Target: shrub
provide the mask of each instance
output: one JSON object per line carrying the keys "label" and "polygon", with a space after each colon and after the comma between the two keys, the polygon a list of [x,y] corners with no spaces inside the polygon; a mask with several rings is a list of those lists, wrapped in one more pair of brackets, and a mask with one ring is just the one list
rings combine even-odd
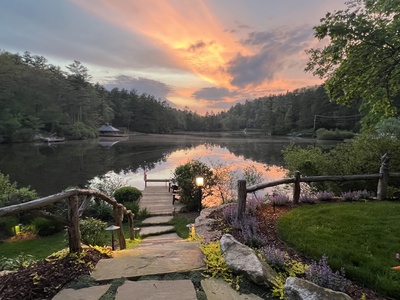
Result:
{"label": "shrub", "polygon": [[117,189],[114,193],[114,198],[120,203],[132,202],[140,200],[142,196],[142,192],[138,189],[134,187],[128,187],[130,186],[126,187],[122,187]]}
{"label": "shrub", "polygon": [[38,235],[43,236],[48,236],[62,231],[64,227],[64,225],[54,220],[45,218],[43,217],[37,217],[32,220],[32,225],[34,226],[34,230]]}
{"label": "shrub", "polygon": [[318,263],[313,261],[309,267],[305,272],[306,279],[320,286],[328,288],[337,291],[344,292],[349,283],[345,277],[345,273],[343,268],[339,271],[333,272],[329,266],[327,260],[327,256],[324,255]]}
{"label": "shrub", "polygon": [[322,201],[329,201],[333,200],[334,196],[334,193],[333,193],[329,191],[319,191],[321,192],[317,192],[316,195],[317,200]]}
{"label": "shrub", "polygon": [[0,220],[0,238],[3,236],[11,236],[14,234],[13,230],[14,226],[18,225],[19,223],[19,221],[17,217],[13,216],[9,216],[5,217],[1,217]]}
{"label": "shrub", "polygon": [[97,203],[95,203],[85,210],[83,214],[84,217],[90,217],[101,220],[107,222],[111,221],[114,219],[113,214],[113,210],[111,205],[107,203],[101,202]]}
{"label": "shrub", "polygon": [[223,220],[222,221],[225,225],[233,231],[231,232],[235,237],[235,238],[249,246],[254,247],[260,247],[266,244],[266,238],[259,233],[258,225],[257,220],[253,212],[255,212],[255,207],[246,210],[241,220],[237,219],[237,203],[224,206],[221,211]]}
{"label": "shrub", "polygon": [[347,191],[349,192],[342,192],[341,194],[341,198],[345,201],[351,201],[355,200],[355,193],[351,191]]}
{"label": "shrub", "polygon": [[282,270],[284,270],[286,265],[290,260],[290,259],[287,253],[276,248],[277,247],[271,246],[269,245],[262,248],[261,251],[262,256],[268,263],[271,267],[276,268]]}
{"label": "shrub", "polygon": [[302,203],[304,203],[315,204],[316,202],[316,198],[314,194],[308,193],[302,193],[301,195],[300,193],[300,197],[299,201]]}
{"label": "shrub", "polygon": [[196,160],[193,160],[183,165],[178,166],[174,171],[174,176],[179,187],[180,188],[179,193],[181,202],[184,203],[189,211],[193,211],[199,208],[199,193],[198,194],[199,188],[195,185],[195,180],[196,176],[202,176],[204,179],[204,185],[202,188],[203,193],[201,194],[204,196],[210,193],[211,186],[214,186],[213,173],[208,166],[201,162]]}
{"label": "shrub", "polygon": [[32,255],[22,253],[17,256],[17,257],[13,258],[9,258],[2,256],[0,259],[0,271],[7,270],[11,271],[15,271],[22,267],[26,267],[35,263],[36,261],[33,257]]}
{"label": "shrub", "polygon": [[106,244],[107,238],[107,233],[105,230],[107,223],[97,219],[92,218],[88,218],[80,221],[80,227],[82,242],[88,245],[96,245],[101,246]]}
{"label": "shrub", "polygon": [[275,194],[269,196],[268,199],[271,204],[277,206],[283,206],[288,204],[291,202],[288,195],[284,194],[277,194],[273,193]]}
{"label": "shrub", "polygon": [[130,211],[136,215],[139,213],[140,207],[140,206],[138,202],[126,202],[122,204],[126,207],[127,210],[132,210]]}

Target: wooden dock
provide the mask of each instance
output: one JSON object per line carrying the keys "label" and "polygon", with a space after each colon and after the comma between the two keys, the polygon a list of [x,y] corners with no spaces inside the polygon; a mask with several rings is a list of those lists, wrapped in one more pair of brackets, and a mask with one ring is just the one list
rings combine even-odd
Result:
{"label": "wooden dock", "polygon": [[151,215],[171,215],[175,212],[179,212],[184,205],[176,201],[174,205],[172,203],[172,189],[170,192],[168,186],[146,186],[142,193],[143,193],[143,197],[140,201],[140,210],[145,208],[149,211]]}

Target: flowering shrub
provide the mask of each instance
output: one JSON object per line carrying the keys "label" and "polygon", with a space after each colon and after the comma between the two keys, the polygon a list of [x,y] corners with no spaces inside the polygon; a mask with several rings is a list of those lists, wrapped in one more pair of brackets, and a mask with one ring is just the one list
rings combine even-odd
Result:
{"label": "flowering shrub", "polygon": [[283,206],[291,202],[288,195],[284,194],[273,194],[269,196],[268,199],[271,204],[277,206]]}
{"label": "flowering shrub", "polygon": [[342,192],[341,194],[341,198],[345,201],[351,201],[355,200],[356,195],[355,192],[349,191],[347,192]]}
{"label": "flowering shrub", "polygon": [[361,190],[363,191],[355,191],[354,194],[355,200],[368,199],[372,199],[374,195],[370,192],[366,190]]}
{"label": "flowering shrub", "polygon": [[227,205],[222,208],[222,220],[226,225],[226,227],[232,229],[230,230],[235,231],[230,233],[237,233],[239,236],[234,237],[241,241],[247,245],[253,247],[259,247],[262,245],[266,244],[265,237],[261,236],[259,232],[256,216],[254,215],[257,209],[261,203],[261,201],[254,199],[250,200],[246,206],[246,210],[241,220],[237,219],[237,203],[233,204]]}
{"label": "flowering shrub", "polygon": [[317,200],[322,201],[329,201],[333,200],[334,196],[334,193],[333,193],[329,191],[319,191],[321,192],[317,192],[316,195]]}
{"label": "flowering shrub", "polygon": [[288,262],[290,261],[290,259],[287,253],[273,246],[266,246],[261,249],[261,253],[262,257],[266,260],[271,267],[283,270]]}
{"label": "flowering shrub", "polygon": [[299,199],[301,203],[305,203],[314,204],[316,203],[316,198],[314,194],[308,193],[303,193],[301,194],[300,195],[300,199]]}
{"label": "flowering shrub", "polygon": [[345,276],[345,272],[343,268],[339,271],[333,272],[329,266],[327,260],[327,256],[324,255],[318,263],[313,261],[309,267],[305,272],[306,279],[320,286],[328,288],[334,290],[344,292],[349,283]]}

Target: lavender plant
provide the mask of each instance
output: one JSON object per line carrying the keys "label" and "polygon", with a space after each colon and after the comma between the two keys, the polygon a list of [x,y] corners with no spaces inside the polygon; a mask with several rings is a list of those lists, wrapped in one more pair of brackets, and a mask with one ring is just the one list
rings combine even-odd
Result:
{"label": "lavender plant", "polygon": [[268,197],[269,202],[273,205],[278,206],[282,206],[286,205],[291,202],[290,201],[289,196],[285,194],[276,194],[274,193]]}
{"label": "lavender plant", "polygon": [[287,253],[273,246],[269,245],[267,246],[266,246],[261,249],[261,253],[262,257],[266,260],[271,267],[276,268],[282,270],[284,270],[286,265],[289,263],[290,259]]}
{"label": "lavender plant", "polygon": [[301,203],[305,203],[314,204],[316,203],[316,198],[314,194],[310,193],[303,193],[300,195],[300,199],[299,199]]}
{"label": "lavender plant", "polygon": [[224,206],[222,210],[222,220],[226,225],[226,227],[232,228],[234,232],[240,236],[236,237],[247,245],[253,247],[259,247],[266,244],[266,238],[260,234],[255,212],[261,203],[262,202],[254,198],[253,200],[249,201],[245,213],[240,221],[237,217],[237,203]]}
{"label": "lavender plant", "polygon": [[374,195],[370,192],[366,190],[361,190],[363,191],[357,191],[353,192],[355,193],[354,197],[355,195],[355,200],[368,199],[372,199]]}
{"label": "lavender plant", "polygon": [[317,200],[322,201],[329,201],[333,200],[334,196],[334,193],[333,193],[329,191],[319,191],[321,192],[317,192],[316,195]]}
{"label": "lavender plant", "polygon": [[341,198],[345,201],[354,201],[356,196],[356,193],[352,191],[347,191],[349,192],[342,192],[341,194]]}
{"label": "lavender plant", "polygon": [[324,255],[318,263],[313,261],[309,267],[305,272],[306,279],[320,286],[328,288],[334,290],[344,292],[348,286],[349,282],[345,277],[345,272],[343,268],[339,271],[333,272],[329,266],[327,260],[327,256]]}

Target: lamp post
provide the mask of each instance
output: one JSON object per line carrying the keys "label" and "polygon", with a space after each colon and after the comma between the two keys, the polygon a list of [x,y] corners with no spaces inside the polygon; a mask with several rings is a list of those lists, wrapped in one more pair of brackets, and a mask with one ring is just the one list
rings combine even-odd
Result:
{"label": "lamp post", "polygon": [[202,207],[202,187],[204,184],[204,178],[200,176],[199,176],[195,178],[196,185],[198,188],[198,211],[201,211]]}
{"label": "lamp post", "polygon": [[104,229],[107,231],[111,231],[112,239],[112,248],[113,252],[115,250],[114,241],[114,231],[120,228],[119,226],[112,225]]}

